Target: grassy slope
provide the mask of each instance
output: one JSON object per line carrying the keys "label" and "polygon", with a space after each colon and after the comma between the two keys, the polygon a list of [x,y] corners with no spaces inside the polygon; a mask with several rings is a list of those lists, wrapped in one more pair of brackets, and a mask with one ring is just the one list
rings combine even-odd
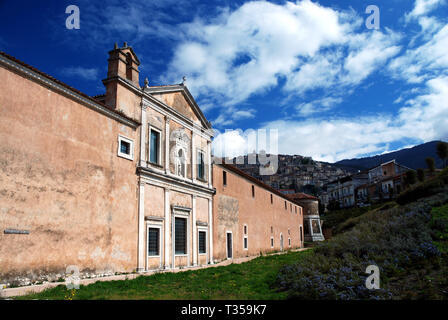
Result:
{"label": "grassy slope", "polygon": [[[416,185],[407,192],[400,196],[399,201],[402,205],[391,203],[386,207],[374,209],[364,213],[356,212],[346,213],[352,217],[343,222],[335,219],[335,228],[342,232],[327,242],[321,244],[315,248],[312,256],[306,257],[299,262],[284,267],[279,273],[276,284],[289,293],[287,297],[302,299],[448,299],[448,169],[445,170],[435,178]],[[364,284],[366,277],[364,270],[368,264],[378,265],[381,272],[381,290],[366,290]]]}
{"label": "grassy slope", "polygon": [[[290,297],[297,298],[327,299],[332,297],[339,299],[380,299],[384,298],[401,299],[448,299],[448,179],[448,169],[445,169],[439,176],[416,186],[399,197],[398,202],[407,206],[398,206],[393,203],[366,212],[362,210],[347,213],[341,212],[334,222],[341,234],[312,251],[256,258],[244,264],[175,273],[166,273],[124,281],[99,282],[82,288],[75,292],[74,299],[282,299]],[[381,270],[382,292],[374,293],[365,290],[364,282],[365,276],[364,272],[366,264],[378,264]],[[41,293],[18,298],[21,299],[59,299],[70,298],[70,293],[63,285]],[[431,239],[441,253],[434,252]],[[426,223],[425,212],[430,213],[430,221]],[[430,194],[432,197],[414,202]],[[349,218],[344,222],[342,218]]]}
{"label": "grassy slope", "polygon": [[[273,285],[279,269],[283,266],[300,260],[304,256],[309,255],[309,251],[305,252],[293,252],[281,255],[263,256],[242,264],[234,264],[222,267],[214,267],[205,269],[175,273],[161,273],[150,276],[141,276],[131,280],[99,282],[86,286],[81,286],[79,290],[76,290],[73,299],[194,299],[221,299],[225,300],[232,299],[283,299],[288,295],[284,292],[278,292]],[[68,299],[71,293],[62,285],[37,294],[20,297],[16,299]]]}

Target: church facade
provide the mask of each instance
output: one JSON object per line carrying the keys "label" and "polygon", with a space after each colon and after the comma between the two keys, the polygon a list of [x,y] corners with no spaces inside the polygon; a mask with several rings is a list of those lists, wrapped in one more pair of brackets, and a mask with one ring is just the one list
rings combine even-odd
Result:
{"label": "church facade", "polygon": [[[65,273],[67,266],[77,266],[82,277],[95,274],[181,268],[211,264],[219,260],[285,248],[301,247],[303,234],[299,234],[303,220],[300,214],[267,223],[273,228],[280,222],[284,240],[274,239],[278,245],[272,247],[269,234],[251,251],[237,251],[230,257],[221,253],[226,243],[218,234],[221,230],[215,201],[223,190],[215,188],[213,179],[223,167],[212,166],[211,142],[213,137],[212,128],[184,83],[164,86],[150,86],[147,80],[140,87],[139,70],[140,62],[132,48],[125,43],[122,47],[115,46],[109,53],[107,77],[102,81],[107,93],[92,98],[5,53],[0,53],[0,224],[0,284],[22,278],[31,280],[50,280]],[[238,212],[240,216],[255,216],[250,221],[251,238],[257,239],[257,210],[246,210],[243,205]],[[246,194],[234,195],[242,204],[246,202]],[[236,228],[244,227],[243,220],[235,219]],[[262,215],[263,219],[276,212],[272,210]],[[242,181],[248,178],[233,172]],[[286,244],[287,238],[294,238],[290,245]],[[287,236],[288,229],[292,230],[294,236]],[[246,243],[242,234],[240,247]],[[285,198],[289,205],[299,206]],[[268,186],[256,185],[261,190]]]}

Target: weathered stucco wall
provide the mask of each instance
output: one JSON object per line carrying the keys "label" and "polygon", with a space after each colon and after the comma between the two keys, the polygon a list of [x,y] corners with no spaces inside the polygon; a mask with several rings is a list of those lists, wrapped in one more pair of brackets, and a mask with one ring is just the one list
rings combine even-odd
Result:
{"label": "weathered stucco wall", "polygon": [[[214,198],[214,258],[218,260],[225,259],[227,254],[226,245],[226,232],[232,231],[233,243],[233,257],[238,257],[254,255],[267,251],[280,250],[280,236],[283,235],[283,249],[300,247],[302,244],[299,231],[300,225],[303,225],[303,217],[300,213],[299,206],[263,188],[243,177],[218,165],[213,165],[213,184],[216,189],[216,194]],[[244,237],[244,224],[247,227],[248,250],[243,249]],[[223,186],[223,170],[227,172],[227,185]],[[274,237],[274,248],[271,248],[270,237]],[[255,197],[252,196],[252,184],[255,191]],[[290,237],[291,247],[287,244]],[[271,203],[271,193],[273,198],[273,203]],[[288,205],[285,210],[285,200]]]}
{"label": "weathered stucco wall", "polygon": [[[98,272],[131,271],[136,268],[137,230],[137,184],[135,170],[139,144],[138,131],[123,125],[43,86],[0,67],[0,251],[0,282],[9,281],[20,275],[30,278],[35,278],[42,274],[64,273],[67,265],[77,265],[81,271]],[[119,133],[134,141],[134,162],[117,156]],[[4,234],[5,229],[27,230],[30,234]]]}

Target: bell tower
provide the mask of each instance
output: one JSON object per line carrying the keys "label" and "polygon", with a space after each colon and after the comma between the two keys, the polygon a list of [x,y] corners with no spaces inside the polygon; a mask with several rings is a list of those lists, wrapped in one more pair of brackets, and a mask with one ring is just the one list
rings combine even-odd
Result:
{"label": "bell tower", "polygon": [[109,51],[107,78],[102,81],[106,88],[105,104],[111,108],[121,111],[132,118],[135,118],[135,106],[129,104],[130,96],[135,95],[132,89],[141,89],[139,83],[139,69],[140,62],[132,48],[125,41],[122,47],[118,47],[116,42],[113,50]]}

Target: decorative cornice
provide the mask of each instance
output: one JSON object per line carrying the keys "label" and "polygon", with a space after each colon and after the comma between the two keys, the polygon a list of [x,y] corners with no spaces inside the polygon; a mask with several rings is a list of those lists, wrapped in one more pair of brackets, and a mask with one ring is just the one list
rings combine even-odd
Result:
{"label": "decorative cornice", "polygon": [[190,190],[204,193],[208,195],[213,195],[217,192],[214,188],[210,188],[200,185],[191,182],[191,180],[184,180],[176,178],[175,176],[163,174],[155,171],[150,168],[147,168],[139,166],[137,168],[137,173],[142,177],[147,176],[168,184],[175,185],[181,188],[185,188],[186,190]]}
{"label": "decorative cornice", "polygon": [[149,220],[160,221],[164,221],[164,217],[154,216],[145,216],[145,220],[147,221]]}

